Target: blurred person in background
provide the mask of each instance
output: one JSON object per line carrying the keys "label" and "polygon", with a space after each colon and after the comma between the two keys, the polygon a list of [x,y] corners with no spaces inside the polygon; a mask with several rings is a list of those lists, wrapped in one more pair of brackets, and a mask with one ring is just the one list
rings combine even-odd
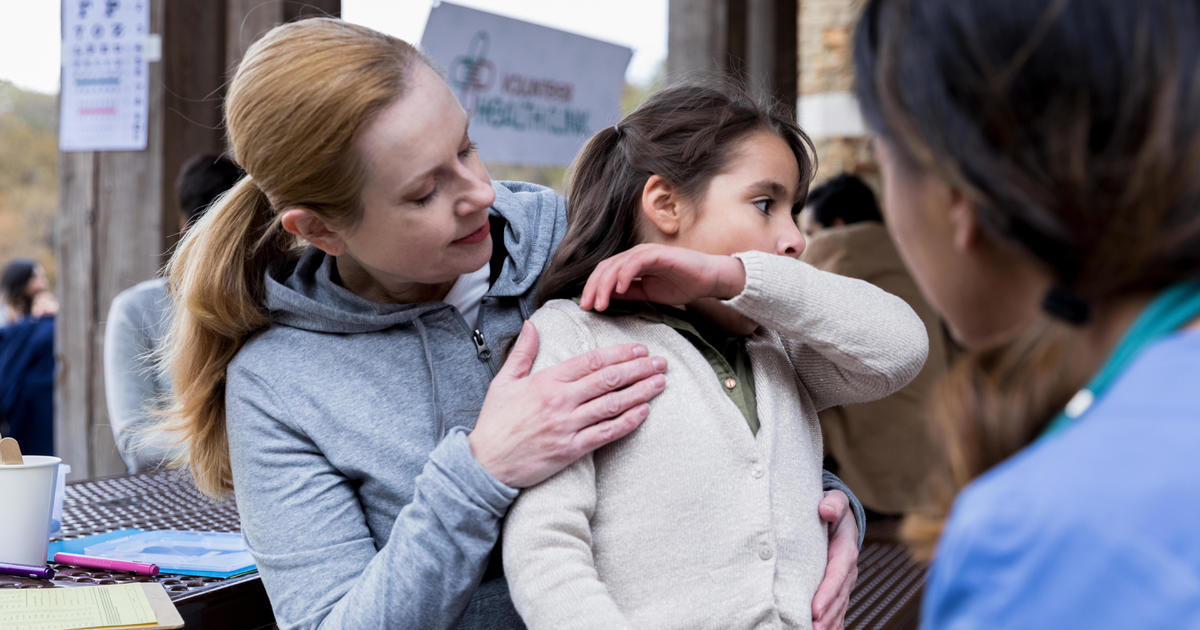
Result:
{"label": "blurred person in background", "polygon": [[[108,411],[115,442],[130,474],[157,468],[187,449],[176,443],[178,438],[166,432],[153,430],[156,423],[155,411],[163,408],[171,391],[169,375],[154,363],[155,352],[170,328],[171,300],[166,288],[167,278],[157,277],[138,284],[120,293],[111,303],[106,324],[104,350],[105,389]],[[191,157],[182,167],[175,182],[179,205],[179,225],[181,234],[199,218],[216,199],[235,184],[244,173],[231,159],[217,155],[200,155]]]}
{"label": "blurred person in background", "polygon": [[904,300],[921,318],[929,338],[929,354],[923,370],[909,385],[878,401],[829,408],[819,413],[827,459],[826,468],[843,479],[864,504],[869,520],[882,520],[929,506],[929,475],[949,475],[944,457],[930,435],[927,408],[936,384],[949,367],[953,345],[948,339],[941,320],[920,292],[888,236],[875,196],[866,182],[851,174],[841,174],[812,189],[798,217],[801,229],[809,239],[800,259],[822,270],[864,280]]}
{"label": "blurred person in background", "polygon": [[856,91],[880,161],[887,223],[903,258],[925,294],[969,353],[954,364],[935,402],[939,430],[949,450],[956,499],[905,530],[914,542],[937,548],[925,593],[922,624],[927,628],[1200,628],[1200,474],[1196,461],[1200,443],[1200,135],[1200,4],[1192,0],[921,0],[872,0],[854,35]]}
{"label": "blurred person in background", "polygon": [[54,327],[58,304],[50,290],[43,270],[34,260],[19,258],[7,264],[0,275],[0,296],[11,316],[11,322],[0,328],[0,432],[17,440],[24,454],[53,455]]}

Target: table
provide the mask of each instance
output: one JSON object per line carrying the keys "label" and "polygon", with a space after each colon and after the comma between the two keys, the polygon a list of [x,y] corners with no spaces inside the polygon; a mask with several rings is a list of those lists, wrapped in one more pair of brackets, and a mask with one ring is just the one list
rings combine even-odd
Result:
{"label": "table", "polygon": [[[173,470],[70,483],[65,491],[62,538],[71,538],[131,527],[146,529],[184,529],[229,532],[239,532],[237,509],[232,498],[214,502],[198,491],[185,471]],[[161,582],[190,628],[273,628],[274,619],[258,572],[226,579],[161,574],[153,577],[51,564],[57,575],[51,581],[0,575],[0,588],[41,588],[151,581]],[[859,580],[852,593],[846,621],[846,630],[900,630],[917,627],[920,596],[926,567],[911,560],[903,546],[896,541],[895,523],[871,524],[859,557]]]}
{"label": "table", "polygon": [[845,625],[846,630],[905,630],[918,628],[921,593],[927,571],[926,565],[914,561],[897,538],[898,520],[869,523],[858,563],[859,574],[857,583],[852,592]]}
{"label": "table", "polygon": [[[62,538],[72,538],[130,527],[145,529],[183,529],[228,532],[240,531],[236,506],[232,498],[214,502],[198,491],[185,471],[173,470],[70,483],[66,486]],[[267,596],[257,572],[226,579],[163,574],[151,577],[50,563],[57,573],[51,581],[0,575],[0,588],[41,588],[153,581],[162,583],[189,628],[207,628],[252,629],[273,627],[274,621]]]}

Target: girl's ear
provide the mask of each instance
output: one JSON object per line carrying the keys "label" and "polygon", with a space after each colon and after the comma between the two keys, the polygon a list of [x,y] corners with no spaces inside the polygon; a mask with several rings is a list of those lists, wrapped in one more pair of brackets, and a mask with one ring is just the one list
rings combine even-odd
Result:
{"label": "girl's ear", "polygon": [[679,234],[682,215],[684,211],[682,198],[674,186],[666,179],[659,175],[651,175],[647,180],[642,191],[641,204],[641,211],[644,216],[664,237],[673,237]]}
{"label": "girl's ear", "polygon": [[288,232],[302,238],[330,256],[337,256],[345,253],[345,243],[340,233],[330,228],[325,221],[306,209],[298,207],[288,209],[282,213],[280,218],[282,227]]}

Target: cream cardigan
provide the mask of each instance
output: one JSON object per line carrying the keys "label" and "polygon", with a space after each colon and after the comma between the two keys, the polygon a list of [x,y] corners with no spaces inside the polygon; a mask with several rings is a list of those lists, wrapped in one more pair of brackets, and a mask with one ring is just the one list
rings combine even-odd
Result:
{"label": "cream cardigan", "polygon": [[553,300],[533,315],[541,343],[534,371],[594,348],[636,340],[669,361],[666,390],[652,402],[649,418],[635,433],[580,460],[538,486],[523,491],[510,510],[503,531],[504,565],[515,606],[531,630],[577,628],[614,629],[811,627],[811,601],[825,568],[827,533],[816,511],[822,495],[822,445],[816,411],[834,405],[878,399],[902,387],[918,373],[927,353],[924,324],[903,301],[864,282],[827,273],[790,258],[753,252],[738,254],[746,269],[747,283],[742,294],[725,303],[762,325],[748,340],[761,427],[756,437],[721,388],[707,360],[684,338],[668,326],[630,316],[612,317],[586,312],[569,300]]}

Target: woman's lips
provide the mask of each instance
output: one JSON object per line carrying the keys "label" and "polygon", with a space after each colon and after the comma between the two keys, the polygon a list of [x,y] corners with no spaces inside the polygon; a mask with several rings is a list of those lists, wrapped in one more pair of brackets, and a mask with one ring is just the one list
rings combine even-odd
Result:
{"label": "woman's lips", "polygon": [[463,237],[452,242],[455,245],[470,245],[482,242],[489,234],[489,221],[485,219],[485,221],[481,227],[475,231]]}

